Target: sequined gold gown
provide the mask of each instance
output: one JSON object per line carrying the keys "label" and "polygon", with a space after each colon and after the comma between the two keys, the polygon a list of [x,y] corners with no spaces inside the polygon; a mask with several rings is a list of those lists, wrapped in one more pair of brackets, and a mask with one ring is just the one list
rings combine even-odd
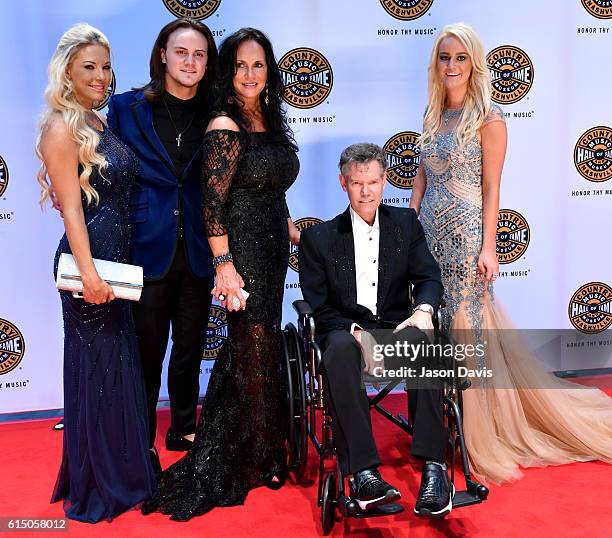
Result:
{"label": "sequined gold gown", "polygon": [[[472,470],[477,477],[488,482],[500,483],[522,477],[519,467],[539,466],[597,459],[612,463],[612,399],[597,389],[584,388],[552,376],[540,367],[528,348],[511,329],[512,325],[493,293],[493,288],[474,276],[482,241],[482,154],[479,139],[474,139],[463,148],[459,148],[454,135],[459,113],[452,111],[444,111],[442,128],[431,146],[422,150],[421,158],[425,168],[427,187],[422,203],[420,217],[430,249],[440,264],[447,306],[444,322],[458,341],[486,342],[487,355],[472,362],[475,368],[487,367],[493,371],[493,387],[477,380],[464,394],[464,415],[466,439]],[[497,105],[493,105],[486,122],[504,121],[503,113]]]}

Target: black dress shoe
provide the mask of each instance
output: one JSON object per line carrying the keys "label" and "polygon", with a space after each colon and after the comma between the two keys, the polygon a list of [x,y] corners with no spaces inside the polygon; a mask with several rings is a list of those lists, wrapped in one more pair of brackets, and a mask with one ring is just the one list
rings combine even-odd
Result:
{"label": "black dress shoe", "polygon": [[166,449],[170,451],[186,451],[190,450],[193,445],[193,441],[191,441],[178,434],[170,428],[167,432],[165,440]]}
{"label": "black dress shoe", "polygon": [[155,477],[158,483],[160,479],[162,474],[162,469],[159,457],[157,450],[153,446],[153,448],[149,450],[149,454]]}
{"label": "black dress shoe", "polygon": [[263,481],[265,486],[272,490],[278,490],[283,486],[286,481],[288,474],[288,470],[286,466],[283,467],[276,470],[271,471],[264,475]]}
{"label": "black dress shoe", "polygon": [[432,462],[426,462],[423,467],[420,487],[417,500],[414,511],[418,516],[423,516],[437,518],[443,518],[451,512],[452,508],[452,499],[455,491],[454,486],[450,482],[446,469],[442,465]]}
{"label": "black dress shoe", "polygon": [[349,482],[351,496],[357,503],[362,511],[366,511],[393,502],[401,497],[400,492],[382,479],[380,473],[375,469],[367,469],[362,471],[355,473]]}

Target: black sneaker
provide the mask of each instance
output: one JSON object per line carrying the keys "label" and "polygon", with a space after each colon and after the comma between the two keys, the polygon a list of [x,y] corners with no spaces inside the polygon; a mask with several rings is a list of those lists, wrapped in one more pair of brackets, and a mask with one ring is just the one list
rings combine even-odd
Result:
{"label": "black sneaker", "polygon": [[451,512],[452,508],[452,500],[455,491],[454,486],[450,482],[446,469],[440,464],[432,462],[426,462],[423,467],[420,487],[417,500],[414,511],[418,516],[422,516],[438,518],[443,518]]}
{"label": "black sneaker", "polygon": [[362,471],[355,473],[349,481],[351,497],[357,502],[361,510],[366,511],[393,502],[401,497],[400,492],[382,479],[380,473],[374,469],[367,469]]}

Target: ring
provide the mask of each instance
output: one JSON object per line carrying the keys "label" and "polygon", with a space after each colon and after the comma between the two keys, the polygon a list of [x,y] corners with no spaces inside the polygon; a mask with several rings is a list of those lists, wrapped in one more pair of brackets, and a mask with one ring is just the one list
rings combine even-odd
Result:
{"label": "ring", "polygon": [[225,296],[224,294],[219,294],[219,299],[220,301],[224,301],[226,297]]}

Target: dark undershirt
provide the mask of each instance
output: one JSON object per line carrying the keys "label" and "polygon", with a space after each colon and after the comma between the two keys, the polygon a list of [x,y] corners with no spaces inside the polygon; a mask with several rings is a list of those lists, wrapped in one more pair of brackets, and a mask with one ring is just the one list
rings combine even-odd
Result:
{"label": "dark undershirt", "polygon": [[[189,163],[202,142],[204,125],[203,124],[205,113],[202,106],[196,97],[188,100],[181,100],[165,92],[161,100],[153,104],[153,121],[155,130],[168,153],[174,166],[176,176],[180,177]],[[177,137],[180,131],[182,133],[180,146],[177,145]]]}
{"label": "dark undershirt", "polygon": [[[162,99],[152,103],[154,128],[166,150],[173,164],[176,177],[180,179],[185,169],[202,143],[205,126],[206,112],[203,106],[197,97],[186,100],[179,99],[165,91]],[[177,235],[179,239],[183,239],[183,218],[180,206],[177,225]],[[177,145],[178,132],[182,133],[180,146]]]}

